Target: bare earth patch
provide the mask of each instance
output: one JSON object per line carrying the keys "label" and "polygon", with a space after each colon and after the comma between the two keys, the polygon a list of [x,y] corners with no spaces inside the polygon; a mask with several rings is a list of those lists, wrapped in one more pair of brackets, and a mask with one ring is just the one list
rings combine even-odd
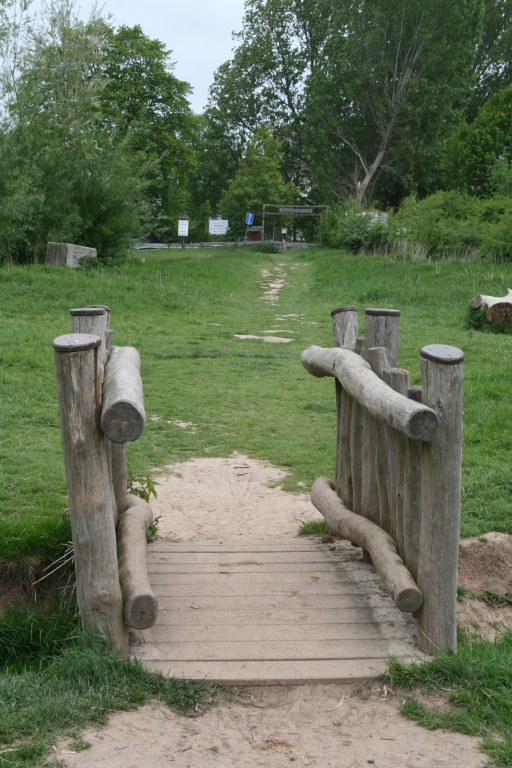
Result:
{"label": "bare earth patch", "polygon": [[[57,745],[54,758],[62,765],[77,768],[96,768],[99,764],[114,768],[156,768],[173,764],[182,768],[243,768],[309,765],[321,768],[361,768],[372,764],[380,768],[471,768],[486,764],[476,738],[422,729],[398,713],[405,696],[374,684],[370,686],[318,685],[246,689],[205,711],[193,711],[190,717],[180,718],[161,705],[147,706],[134,713],[113,714],[106,729],[86,731],[81,738],[92,747],[76,754],[69,746]],[[155,516],[159,516],[159,537],[177,541],[229,537],[261,538],[296,534],[301,521],[319,517],[306,495],[291,495],[278,488],[284,474],[274,467],[237,454],[228,459],[196,459],[167,468],[167,474],[158,479],[158,499],[152,502]],[[478,592],[483,585],[503,588],[503,584],[493,579],[497,568],[502,576],[510,573],[510,560],[492,559],[495,551],[506,558],[511,538],[492,534],[486,544],[463,543],[461,547],[461,583]],[[444,708],[447,703],[441,698],[428,704]],[[494,565],[487,567],[490,558]]]}
{"label": "bare earth patch", "polygon": [[506,628],[512,629],[512,553],[512,536],[501,533],[491,532],[482,537],[462,541],[459,548],[459,575],[458,582],[464,594],[460,596],[457,608],[458,624],[471,633],[475,633],[492,640],[496,634]]}

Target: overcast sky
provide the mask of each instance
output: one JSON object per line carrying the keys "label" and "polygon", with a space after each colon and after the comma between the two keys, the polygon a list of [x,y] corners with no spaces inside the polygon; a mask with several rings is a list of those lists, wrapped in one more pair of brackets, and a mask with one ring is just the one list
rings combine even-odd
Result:
{"label": "overcast sky", "polygon": [[[180,80],[187,81],[194,89],[189,99],[194,112],[201,112],[206,104],[209,87],[213,81],[213,74],[220,65],[230,58],[233,46],[232,32],[241,30],[244,5],[244,0],[152,0],[105,0],[96,2],[97,8],[102,10],[103,15],[111,14],[116,27],[122,25],[134,26],[139,24],[147,36],[161,40],[172,53],[172,60],[176,62],[174,73]],[[94,4],[93,0],[77,0],[76,7],[81,18],[87,18]]]}

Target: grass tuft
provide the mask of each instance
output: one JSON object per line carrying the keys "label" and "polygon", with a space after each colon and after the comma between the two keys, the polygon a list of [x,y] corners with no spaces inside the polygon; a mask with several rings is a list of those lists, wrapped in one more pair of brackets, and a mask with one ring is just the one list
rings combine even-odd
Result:
{"label": "grass tuft", "polygon": [[298,534],[302,536],[314,535],[321,536],[325,534],[325,520],[311,520],[301,524]]}

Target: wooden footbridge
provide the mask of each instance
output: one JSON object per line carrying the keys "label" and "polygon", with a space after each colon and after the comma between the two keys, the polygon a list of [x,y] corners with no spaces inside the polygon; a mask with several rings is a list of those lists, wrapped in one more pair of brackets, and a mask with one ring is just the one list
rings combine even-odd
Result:
{"label": "wooden footbridge", "polygon": [[422,348],[420,358],[422,386],[410,387],[408,371],[398,368],[398,310],[368,309],[365,314],[365,339],[357,338],[357,309],[348,306],[333,311],[334,348],[311,347],[302,354],[303,368],[316,377],[334,377],[337,411],[335,482],[319,477],[312,486],[311,501],[325,518],[330,541],[307,538],[194,542],[175,544],[157,541],[146,548],[145,532],[153,516],[149,503],[127,494],[125,443],[137,439],[145,425],[139,355],[133,348],[112,347],[108,307],[91,307],[72,311],[73,333],[54,340],[59,406],[75,556],[78,602],[84,625],[108,635],[120,651],[128,652],[128,627],[143,631],[142,642],[132,650],[149,666],[171,676],[234,684],[277,684],[320,681],[358,681],[381,675],[390,654],[406,661],[425,653],[456,649],[456,598],[460,508],[462,431],[462,351],[442,344]]}
{"label": "wooden footbridge", "polygon": [[143,632],[144,643],[134,650],[147,666],[171,676],[235,685],[284,684],[311,682],[354,682],[376,677],[384,672],[388,656],[393,655],[407,661],[419,655],[414,643],[415,622],[396,608],[376,573],[362,561],[361,551],[339,541],[324,543],[317,537],[291,537],[283,539],[190,542],[177,544],[155,541],[148,547],[148,567],[150,583],[158,603],[158,617],[155,624]]}

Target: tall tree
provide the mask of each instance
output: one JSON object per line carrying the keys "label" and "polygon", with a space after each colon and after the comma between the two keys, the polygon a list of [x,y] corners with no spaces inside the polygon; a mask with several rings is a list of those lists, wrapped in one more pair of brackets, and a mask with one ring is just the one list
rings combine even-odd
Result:
{"label": "tall tree", "polygon": [[122,26],[117,31],[109,30],[102,66],[104,81],[101,93],[101,111],[106,126],[111,128],[115,138],[128,141],[132,151],[144,158],[148,183],[146,227],[162,237],[168,238],[176,234],[175,224],[179,215],[186,213],[190,203],[191,186],[196,171],[195,156],[192,144],[195,128],[195,123],[187,97],[191,87],[174,76],[170,53],[162,42],[148,38],[139,26],[132,27]]}
{"label": "tall tree", "polygon": [[471,87],[471,67],[481,22],[482,0],[432,0],[427,4],[420,0],[339,0],[333,7],[321,61],[308,80],[308,117],[312,155],[317,181],[329,196],[353,194],[362,203],[398,181],[403,190],[410,188],[413,180],[428,186],[433,169],[429,156],[436,155],[441,139],[457,122],[466,103]]}
{"label": "tall tree", "polygon": [[481,197],[487,197],[494,192],[496,180],[496,171],[502,170],[512,162],[512,83],[502,90],[494,94],[481,108],[472,123],[462,125],[447,141],[445,154],[442,165],[445,185],[449,188],[462,190]]}
{"label": "tall tree", "polygon": [[473,69],[476,81],[474,92],[470,100],[467,111],[467,119],[470,121],[475,118],[477,111],[489,98],[512,82],[512,0],[484,0],[484,8],[482,32],[477,48]]}
{"label": "tall tree", "polygon": [[247,212],[254,212],[255,222],[261,224],[263,204],[283,204],[296,202],[298,195],[298,191],[294,184],[283,180],[281,168],[282,154],[279,140],[272,136],[268,129],[259,128],[249,143],[244,156],[235,174],[222,194],[219,205],[222,215],[229,219],[231,233],[236,236],[242,235],[245,229],[244,220]]}
{"label": "tall tree", "polygon": [[[87,23],[76,19],[71,1],[63,0],[47,5],[38,25],[26,30],[29,38],[20,58],[14,97],[10,99],[8,118],[5,122],[2,140],[4,151],[0,165],[1,234],[0,241],[4,258],[32,259],[45,250],[47,240],[62,240],[97,247],[103,257],[120,251],[129,243],[137,224],[142,184],[137,162],[122,144],[112,145],[110,132],[100,122],[101,67],[107,28],[103,20],[94,14]],[[19,221],[20,210],[26,215],[25,223]],[[21,225],[15,238],[16,222]]]}

